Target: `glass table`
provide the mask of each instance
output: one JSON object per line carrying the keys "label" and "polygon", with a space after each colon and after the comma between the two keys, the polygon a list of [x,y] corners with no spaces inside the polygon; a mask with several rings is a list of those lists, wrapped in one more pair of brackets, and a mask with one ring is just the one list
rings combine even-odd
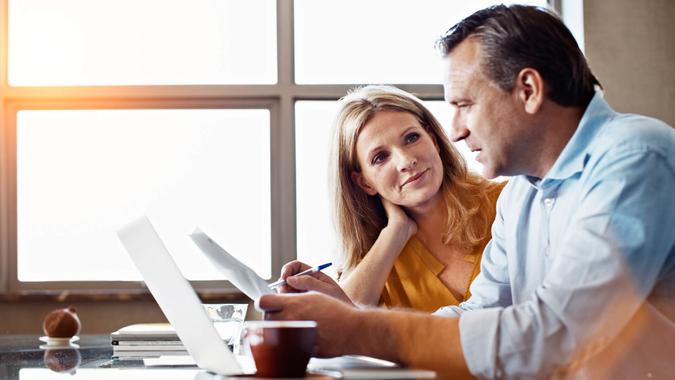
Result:
{"label": "glass table", "polygon": [[[70,379],[87,379],[92,380],[117,378],[136,379],[187,380],[201,380],[224,379],[225,377],[209,373],[194,367],[156,367],[150,368],[144,367],[143,361],[122,361],[110,359],[113,352],[109,335],[84,335],[71,346],[46,346],[37,335],[0,335],[0,379],[17,380]],[[305,379],[331,379],[330,377],[314,375],[308,375]],[[248,376],[236,376],[239,378]]]}

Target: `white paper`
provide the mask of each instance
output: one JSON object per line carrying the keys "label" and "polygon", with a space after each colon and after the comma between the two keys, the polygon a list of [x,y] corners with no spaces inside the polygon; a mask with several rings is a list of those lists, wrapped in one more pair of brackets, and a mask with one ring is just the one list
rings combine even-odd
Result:
{"label": "white paper", "polygon": [[349,355],[325,359],[323,358],[311,358],[308,366],[308,370],[329,376],[344,379],[385,379],[389,380],[396,379],[433,379],[437,377],[435,371],[407,368],[403,368],[395,363],[383,360],[365,356],[357,356]]}
{"label": "white paper", "polygon": [[[196,361],[190,356],[173,355],[169,356],[163,356],[151,358],[144,358],[143,361],[145,367],[179,367],[196,366]],[[252,357],[245,355],[237,355],[235,358],[245,373],[251,374],[256,371],[255,364]]]}
{"label": "white paper", "polygon": [[144,358],[143,360],[145,367],[160,366],[196,366],[196,362],[191,356],[187,355],[176,355],[174,356],[164,356],[149,358]]}
{"label": "white paper", "polygon": [[194,242],[224,276],[229,281],[251,299],[257,301],[262,295],[275,293],[269,287],[266,281],[259,276],[250,268],[232,256],[214,241],[204,232],[197,228],[190,236]]}

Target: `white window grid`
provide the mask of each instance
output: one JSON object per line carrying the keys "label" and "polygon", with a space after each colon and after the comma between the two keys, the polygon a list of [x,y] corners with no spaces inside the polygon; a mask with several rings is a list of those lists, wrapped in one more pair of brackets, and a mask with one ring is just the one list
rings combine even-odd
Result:
{"label": "white window grid", "polygon": [[[350,90],[363,83],[297,85],[294,79],[293,0],[277,0],[277,59],[278,83],[269,85],[202,85],[47,87],[12,87],[8,85],[7,69],[8,45],[8,0],[0,0],[0,295],[61,294],[91,294],[148,293],[142,282],[83,282],[19,282],[17,278],[16,205],[16,116],[18,111],[36,109],[176,109],[184,108],[199,109],[255,108],[269,109],[271,118],[270,130],[271,188],[272,274],[279,273],[283,263],[296,259],[296,226],[294,104],[300,100],[337,100]],[[441,84],[390,83],[427,100],[443,100],[443,92]],[[238,290],[222,281],[192,281],[195,288],[206,293],[239,294]],[[560,9],[560,0],[549,0],[554,9]]]}

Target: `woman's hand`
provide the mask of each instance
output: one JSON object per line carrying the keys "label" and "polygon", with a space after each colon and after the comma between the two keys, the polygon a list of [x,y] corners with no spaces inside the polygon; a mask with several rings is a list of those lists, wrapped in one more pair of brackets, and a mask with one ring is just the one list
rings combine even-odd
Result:
{"label": "woman's hand", "polygon": [[328,275],[320,271],[309,275],[295,276],[296,274],[311,268],[310,266],[301,262],[296,260],[285,264],[282,268],[280,278],[286,280],[286,285],[278,287],[279,293],[295,293],[311,291],[316,291],[330,296],[348,304],[353,305],[351,299],[346,295],[341,287]]}
{"label": "woman's hand", "polygon": [[388,220],[387,225],[380,232],[375,242],[356,267],[352,268],[348,273],[343,273],[341,284],[346,292],[353,301],[360,305],[378,305],[384,286],[396,259],[400,254],[411,237],[417,233],[417,223],[407,215],[401,207],[381,198]]}
{"label": "woman's hand", "polygon": [[415,221],[407,215],[403,209],[399,206],[381,197],[380,197],[388,218],[388,222],[386,228],[391,228],[406,237],[406,241],[411,237],[417,233],[417,225]]}

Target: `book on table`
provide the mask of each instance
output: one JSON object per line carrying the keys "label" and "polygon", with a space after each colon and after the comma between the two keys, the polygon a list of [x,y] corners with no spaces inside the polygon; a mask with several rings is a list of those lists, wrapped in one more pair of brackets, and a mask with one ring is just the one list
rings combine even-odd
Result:
{"label": "book on table", "polygon": [[[143,358],[165,356],[188,355],[188,352],[171,325],[167,323],[146,323],[126,326],[110,334],[113,351],[112,359],[129,360],[142,360]],[[232,337],[232,333],[231,329],[219,328],[221,326],[215,325],[221,337],[232,348],[229,342]]]}
{"label": "book on table", "polygon": [[111,333],[111,339],[114,346],[117,342],[148,341],[157,342],[162,341],[167,342],[176,341],[180,342],[175,331],[171,325],[167,323],[143,323],[141,324],[135,324],[123,327],[118,330]]}

